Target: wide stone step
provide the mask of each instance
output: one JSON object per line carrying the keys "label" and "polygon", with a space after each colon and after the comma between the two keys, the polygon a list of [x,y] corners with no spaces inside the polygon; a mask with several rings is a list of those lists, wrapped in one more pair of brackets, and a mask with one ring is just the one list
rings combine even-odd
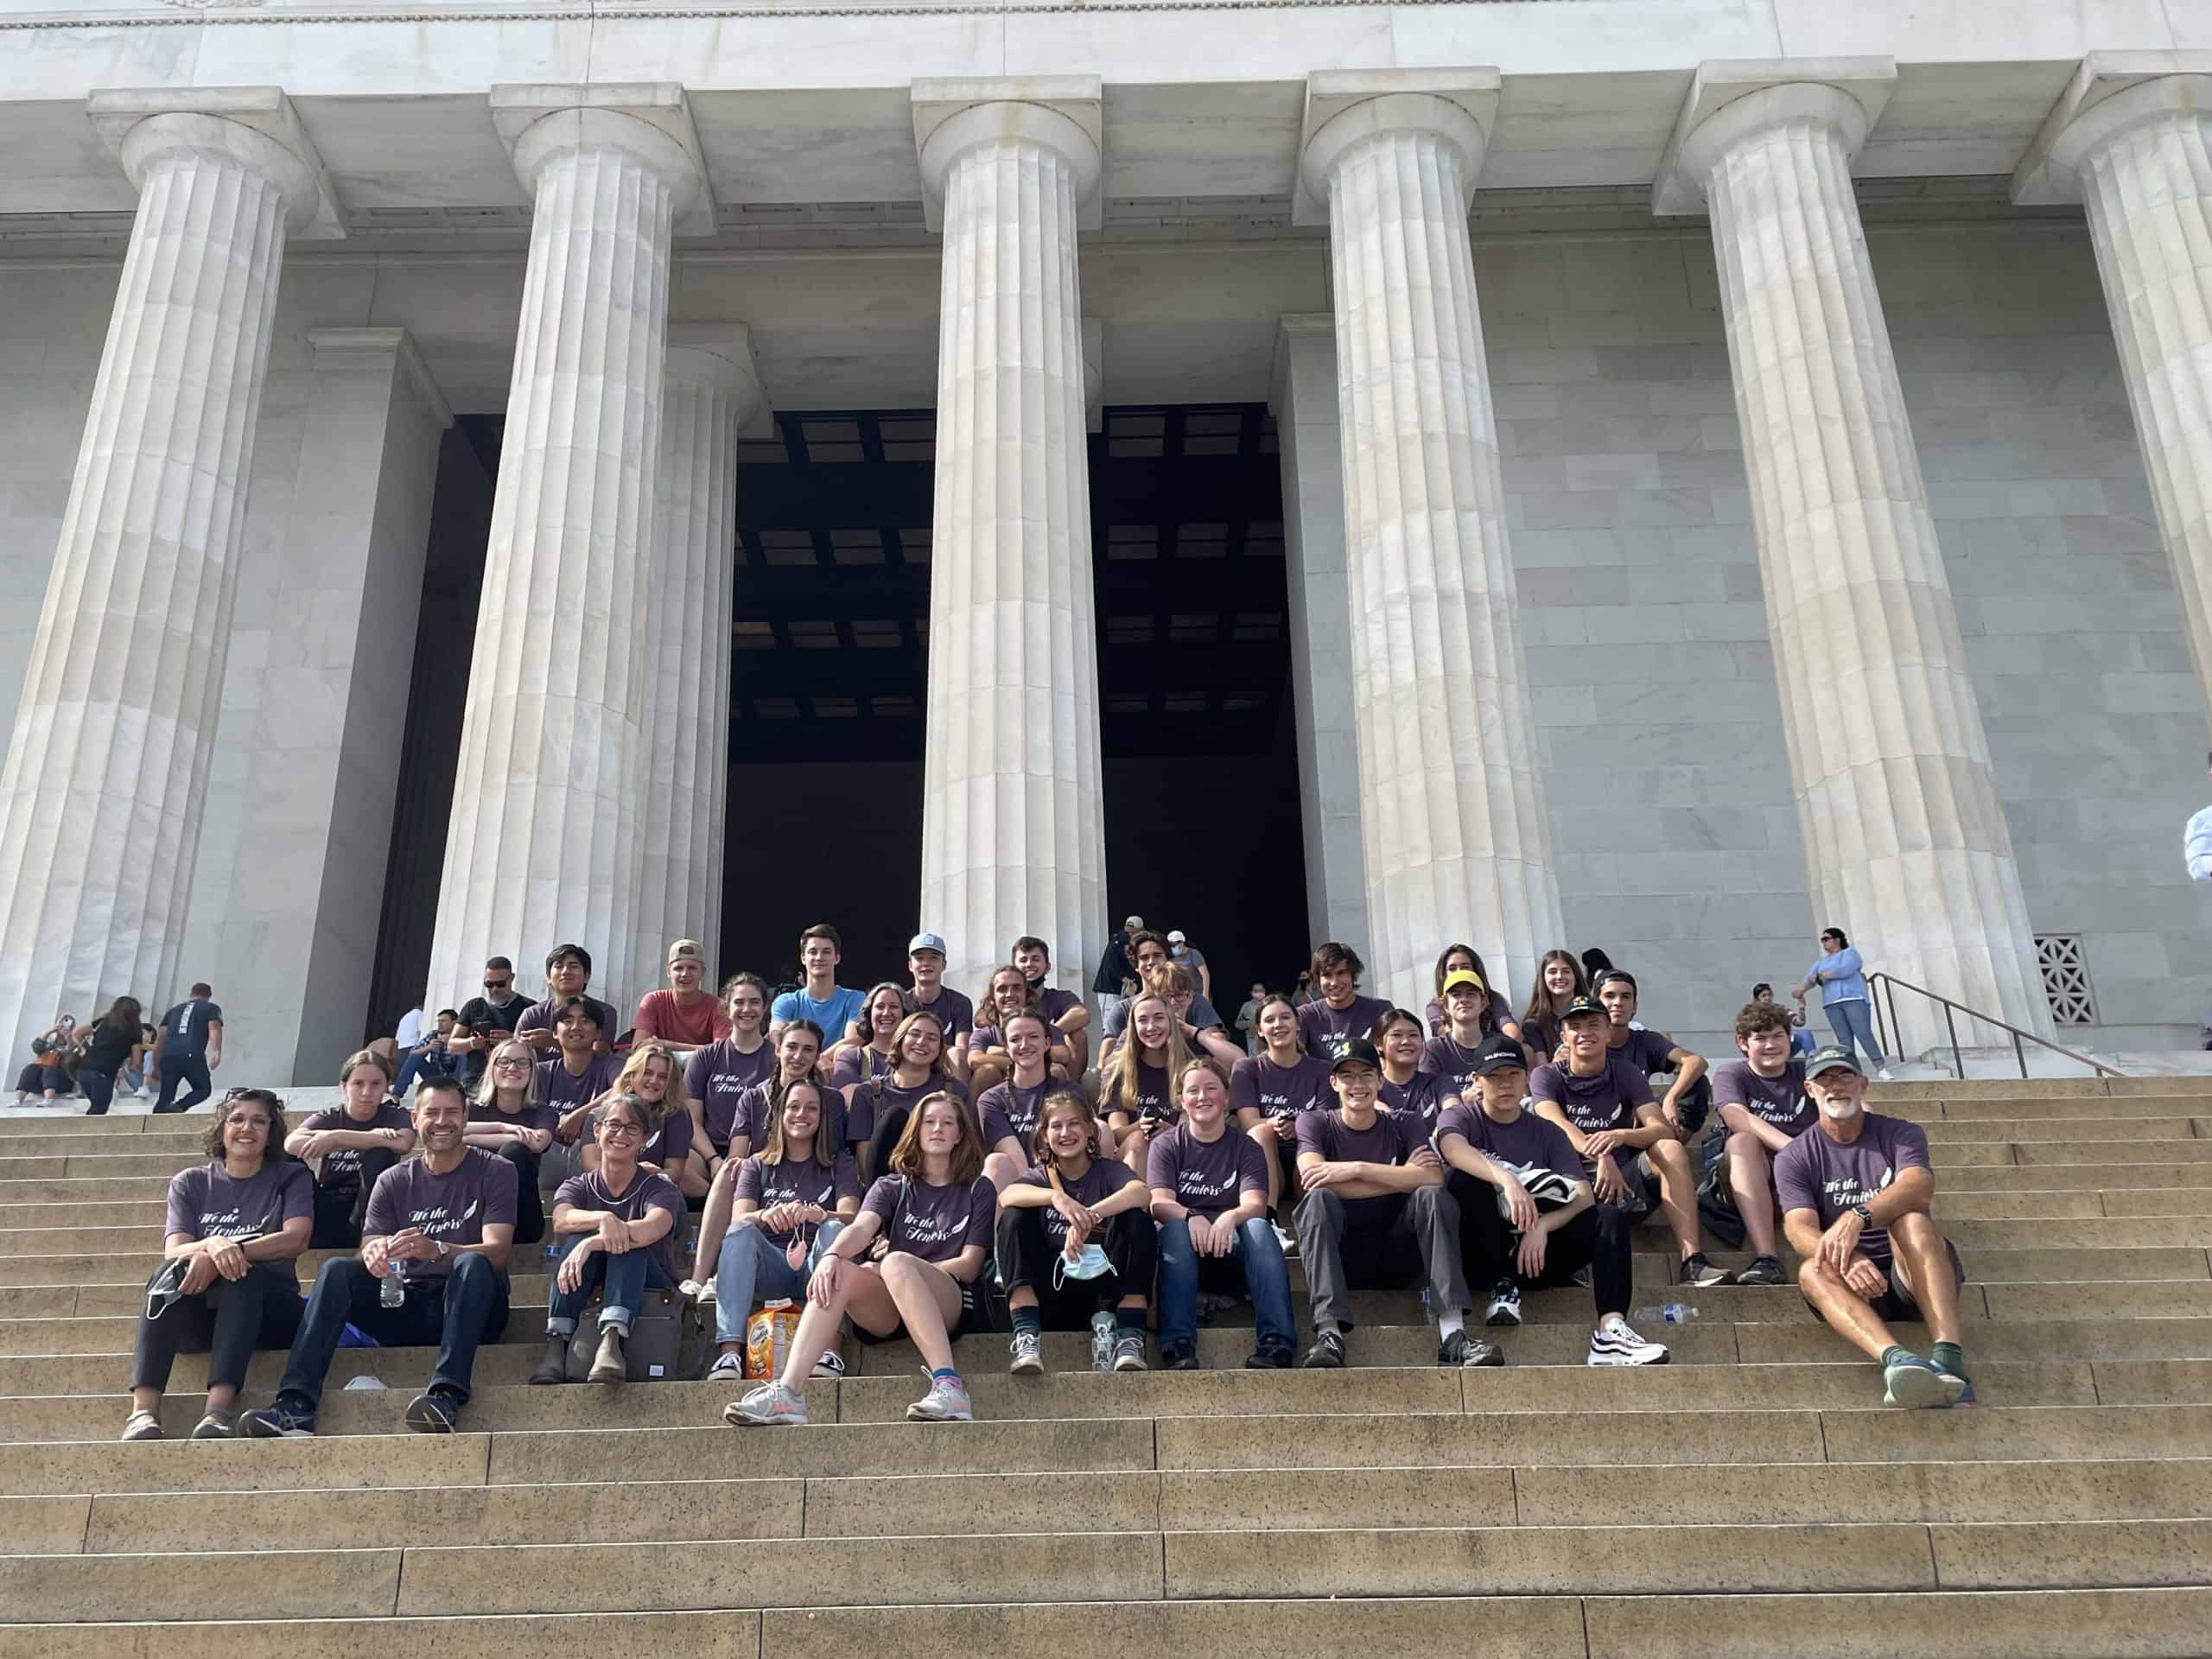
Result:
{"label": "wide stone step", "polygon": [[75,1204],[80,1202],[143,1201],[163,1205],[169,1178],[167,1174],[116,1178],[100,1177],[72,1179],[63,1177],[0,1179],[0,1202]]}
{"label": "wide stone step", "polygon": [[[2164,1164],[2099,1160],[2090,1148],[2088,1156],[2035,1164],[2032,1167],[2005,1164],[1946,1167],[1938,1179],[1937,1212],[1952,1195],[1967,1192],[2101,1191],[2109,1198],[2130,1193],[2182,1190],[2199,1192],[2212,1188],[2212,1167],[2196,1160]],[[2128,1213],[2125,1210],[2108,1210],[2107,1213]]]}
{"label": "wide stone step", "polygon": [[2186,1116],[2034,1116],[2007,1118],[1945,1118],[1922,1124],[1931,1148],[1993,1142],[2027,1144],[2054,1142],[2088,1144],[2116,1141],[2186,1140],[2195,1138],[2194,1119]]}
{"label": "wide stone step", "polygon": [[[50,1126],[45,1133],[14,1135],[0,1141],[0,1156],[9,1160],[83,1154],[99,1156],[161,1156],[175,1160],[174,1167],[181,1168],[207,1160],[204,1138],[205,1119],[192,1131],[149,1131],[119,1141],[112,1134],[79,1132],[75,1124]],[[98,1123],[96,1119],[78,1122]]]}

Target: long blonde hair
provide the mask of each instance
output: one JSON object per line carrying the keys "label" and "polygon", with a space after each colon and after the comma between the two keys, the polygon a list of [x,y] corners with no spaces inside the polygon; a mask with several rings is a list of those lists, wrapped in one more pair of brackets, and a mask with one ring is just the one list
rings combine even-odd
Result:
{"label": "long blonde hair", "polygon": [[[683,1109],[682,1074],[672,1048],[658,1039],[648,1039],[635,1045],[611,1089],[610,1093],[634,1095],[649,1115],[648,1131]],[[668,1080],[660,1100],[657,1104],[645,1097],[641,1086],[645,1063],[658,1055],[668,1064]]]}
{"label": "long blonde hair", "polygon": [[525,1067],[523,1107],[525,1111],[537,1106],[540,1100],[538,1062],[529,1044],[519,1038],[509,1036],[495,1046],[486,1055],[485,1070],[473,1103],[486,1110],[497,1110],[497,1059],[502,1052],[511,1046],[521,1048],[530,1064]]}
{"label": "long blonde hair", "polygon": [[1135,1112],[1134,1102],[1142,1085],[1139,1071],[1142,1046],[1137,1034],[1136,1014],[1141,1006],[1148,1001],[1158,1003],[1170,1016],[1162,1069],[1171,1085],[1194,1057],[1182,1033],[1181,1026],[1166,996],[1156,991],[1145,991],[1130,1001],[1122,1043],[1102,1084],[1100,1105],[1104,1112]]}

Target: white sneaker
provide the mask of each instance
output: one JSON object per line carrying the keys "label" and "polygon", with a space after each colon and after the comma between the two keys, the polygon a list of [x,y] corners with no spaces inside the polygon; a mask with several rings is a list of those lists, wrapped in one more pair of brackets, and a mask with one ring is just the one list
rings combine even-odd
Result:
{"label": "white sneaker", "polygon": [[833,1349],[824,1351],[817,1363],[811,1373],[812,1377],[819,1379],[841,1379],[846,1376],[846,1366],[840,1351]]}
{"label": "white sneaker", "polygon": [[1517,1285],[1510,1281],[1501,1281],[1494,1287],[1485,1311],[1484,1322],[1486,1325],[1495,1327],[1515,1327],[1522,1324],[1521,1295]]}
{"label": "white sneaker", "polygon": [[717,1355],[705,1380],[713,1381],[734,1382],[742,1379],[742,1357],[735,1353],[723,1353]]}
{"label": "white sneaker", "polygon": [[1296,1238],[1279,1224],[1271,1222],[1271,1226],[1280,1247],[1287,1256],[1295,1256],[1298,1253],[1298,1243]]}
{"label": "white sneaker", "polygon": [[1647,1341],[1637,1334],[1624,1319],[1616,1319],[1592,1332],[1586,1363],[1591,1366],[1637,1366],[1669,1363],[1671,1357],[1665,1345]]}
{"label": "white sneaker", "polygon": [[806,1402],[803,1394],[779,1382],[762,1383],[725,1408],[723,1420],[734,1426],[806,1426],[808,1420]]}
{"label": "white sneaker", "polygon": [[1887,1067],[1878,1067],[1877,1080],[1886,1083],[1892,1082],[1896,1080],[1892,1073]]}
{"label": "white sneaker", "polygon": [[907,1407],[905,1415],[910,1422],[973,1421],[973,1415],[969,1394],[963,1381],[957,1377],[941,1378],[931,1376],[930,1389],[924,1397]]}

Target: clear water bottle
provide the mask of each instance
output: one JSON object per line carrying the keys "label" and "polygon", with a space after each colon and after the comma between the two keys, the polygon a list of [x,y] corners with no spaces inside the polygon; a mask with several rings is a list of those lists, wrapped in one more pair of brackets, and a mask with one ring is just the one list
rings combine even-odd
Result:
{"label": "clear water bottle", "polygon": [[1114,1316],[1110,1312],[1101,1310],[1094,1313],[1091,1322],[1091,1369],[1101,1373],[1112,1370],[1116,1333]]}
{"label": "clear water bottle", "polygon": [[405,1306],[405,1294],[404,1283],[396,1264],[391,1264],[379,1281],[379,1302],[385,1309],[397,1309]]}
{"label": "clear water bottle", "polygon": [[1678,1301],[1669,1301],[1662,1304],[1640,1307],[1634,1311],[1633,1318],[1640,1323],[1683,1325],[1698,1320],[1701,1314],[1694,1304]]}

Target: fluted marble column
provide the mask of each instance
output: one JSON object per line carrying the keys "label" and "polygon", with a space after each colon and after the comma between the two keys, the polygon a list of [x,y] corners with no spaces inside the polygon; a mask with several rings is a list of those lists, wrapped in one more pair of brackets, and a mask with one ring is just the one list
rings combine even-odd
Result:
{"label": "fluted marble column", "polygon": [[2212,703],[2212,52],[2158,55],[2159,60],[2195,70],[2131,81],[2135,63],[2093,57],[2086,61],[2047,130],[2044,173],[2056,192],[2083,201],[2159,524],[2171,555],[2200,686]]}
{"label": "fluted marble column", "polygon": [[[595,988],[623,1007],[658,979],[657,963],[632,969],[645,791],[652,557],[672,227],[704,188],[695,151],[637,110],[585,104],[543,111],[511,137],[517,172],[535,197],[531,236],[429,973],[435,996],[456,995],[492,953],[510,954],[526,973],[553,944],[573,940],[594,952]],[[515,111],[495,88],[494,110]]]}
{"label": "fluted marble column", "polygon": [[[1865,105],[1838,86],[1789,82],[1751,92],[1707,114],[1679,143],[1680,173],[1707,197],[1778,685],[1816,925],[1844,927],[1869,964],[2041,1033],[2051,1032],[2026,908],[1853,190],[1849,160],[1869,126]],[[1900,995],[1907,1050],[1932,1046],[1943,1031],[1940,1011]]]}
{"label": "fluted marble column", "polygon": [[[949,941],[948,982],[977,985],[1023,933],[1047,939],[1064,984],[1077,988],[1103,946],[1105,912],[1101,750],[1088,492],[1084,359],[1077,257],[1077,211],[1099,184],[1096,95],[1075,114],[1048,103],[987,99],[950,111],[920,137],[920,160],[927,188],[942,200],[943,251],[920,923]],[[925,85],[916,86],[917,111],[929,110]]]}
{"label": "fluted marble column", "polygon": [[746,328],[737,325],[672,324],[664,368],[649,652],[652,688],[638,918],[632,952],[634,994],[641,994],[674,938],[692,938],[703,944],[713,979],[721,912],[738,432],[762,406]]}
{"label": "fluted marble column", "polygon": [[289,233],[339,234],[312,147],[280,92],[245,89],[218,93],[95,93],[89,108],[141,194],[0,787],[0,1025],[16,1055],[64,1009],[86,1020],[122,993],[152,1001],[175,988],[230,635],[235,579],[281,265]]}
{"label": "fluted marble column", "polygon": [[1564,938],[1504,514],[1505,500],[1469,238],[1467,208],[1486,140],[1481,119],[1496,99],[1495,72],[1471,71],[1456,86],[1398,73],[1313,76],[1302,168],[1306,192],[1328,212],[1334,293],[1354,708],[1370,929],[1370,980],[1397,1003],[1420,1007],[1441,944],[1464,938],[1484,952],[1517,1001],[1530,983],[1535,958]]}

